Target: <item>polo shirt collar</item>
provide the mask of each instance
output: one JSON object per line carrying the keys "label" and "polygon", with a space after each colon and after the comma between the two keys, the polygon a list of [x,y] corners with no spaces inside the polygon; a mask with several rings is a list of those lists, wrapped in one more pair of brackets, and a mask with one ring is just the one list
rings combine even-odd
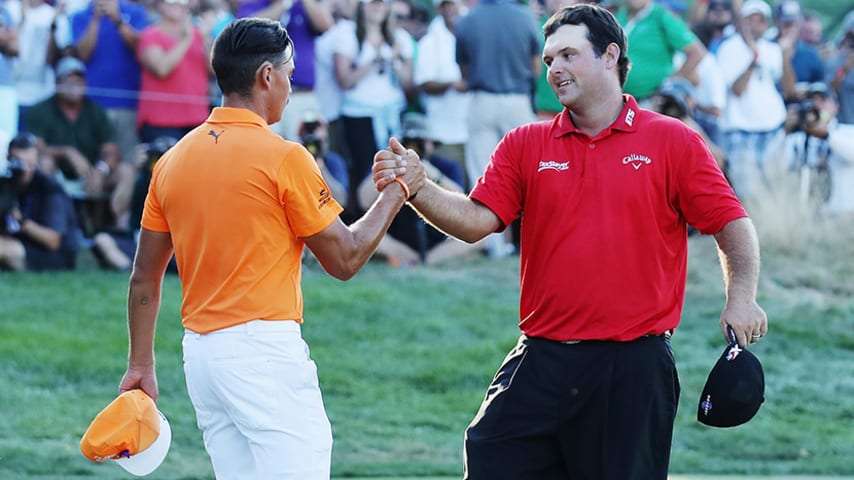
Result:
{"label": "polo shirt collar", "polygon": [[[628,94],[623,94],[624,104],[623,109],[612,124],[597,136],[600,136],[608,132],[615,130],[630,132],[635,131],[638,119],[639,107],[634,97]],[[576,134],[587,135],[575,126],[569,114],[569,110],[565,108],[553,121],[552,128],[555,138],[570,134]]]}
{"label": "polo shirt collar", "polygon": [[220,124],[221,123],[245,123],[254,124],[264,128],[268,127],[266,121],[253,111],[243,108],[221,107],[215,107],[212,111],[207,120],[208,123]]}

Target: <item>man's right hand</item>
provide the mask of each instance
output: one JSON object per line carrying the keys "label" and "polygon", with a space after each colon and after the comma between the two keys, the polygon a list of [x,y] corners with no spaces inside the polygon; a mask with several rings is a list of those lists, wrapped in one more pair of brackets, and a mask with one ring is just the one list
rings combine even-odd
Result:
{"label": "man's right hand", "polygon": [[389,184],[394,182],[395,178],[399,177],[409,186],[410,197],[415,195],[424,184],[426,177],[424,167],[417,153],[411,149],[407,149],[395,138],[391,136],[388,148],[379,151],[375,156],[372,171],[372,177],[377,191],[381,191]]}
{"label": "man's right hand", "polygon": [[159,394],[154,364],[146,366],[129,366],[120,383],[119,388],[120,393],[135,389],[141,389],[150,397],[156,401]]}

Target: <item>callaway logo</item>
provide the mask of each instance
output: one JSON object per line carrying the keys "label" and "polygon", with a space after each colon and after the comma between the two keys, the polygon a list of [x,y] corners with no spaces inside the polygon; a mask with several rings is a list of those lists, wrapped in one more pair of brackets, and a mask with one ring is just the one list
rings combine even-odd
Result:
{"label": "callaway logo", "polygon": [[569,169],[569,162],[560,163],[553,161],[540,161],[538,168],[538,172],[545,170],[549,170],[562,171]]}
{"label": "callaway logo", "polygon": [[214,137],[215,141],[215,144],[218,144],[218,140],[220,136],[224,131],[224,129],[219,132],[218,133],[213,130],[208,131],[208,135]]}
{"label": "callaway logo", "polygon": [[644,164],[651,164],[651,159],[645,155],[637,154],[630,154],[622,159],[622,164],[631,164],[636,171]]}
{"label": "callaway logo", "polygon": [[726,360],[728,361],[732,361],[740,354],[742,350],[739,345],[736,344],[731,347],[726,356]]}

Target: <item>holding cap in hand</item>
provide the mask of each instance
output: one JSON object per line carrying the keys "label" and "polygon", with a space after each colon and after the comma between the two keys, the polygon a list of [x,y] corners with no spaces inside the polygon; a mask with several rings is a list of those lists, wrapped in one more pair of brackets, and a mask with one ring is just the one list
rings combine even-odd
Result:
{"label": "holding cap in hand", "polygon": [[141,390],[131,390],[121,394],[97,415],[81,439],[80,448],[83,455],[95,462],[101,462],[112,459],[128,472],[137,476],[147,475],[154,471],[164,460],[171,444],[171,427],[165,416],[158,410],[154,401]]}
{"label": "holding cap in hand", "polygon": [[728,327],[730,342],[715,364],[708,377],[699,400],[697,419],[704,424],[717,427],[732,427],[745,423],[754,417],[764,400],[764,389],[765,383],[762,365],[754,354],[738,344],[732,327]]}

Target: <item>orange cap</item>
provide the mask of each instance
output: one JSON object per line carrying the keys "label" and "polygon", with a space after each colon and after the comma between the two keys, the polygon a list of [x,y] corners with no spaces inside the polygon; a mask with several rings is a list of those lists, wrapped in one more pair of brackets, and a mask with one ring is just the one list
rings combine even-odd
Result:
{"label": "orange cap", "polygon": [[161,426],[161,416],[154,401],[143,391],[137,389],[122,393],[96,416],[81,439],[80,448],[83,455],[95,462],[102,462],[108,459],[118,459],[132,456],[147,449],[159,438]]}

